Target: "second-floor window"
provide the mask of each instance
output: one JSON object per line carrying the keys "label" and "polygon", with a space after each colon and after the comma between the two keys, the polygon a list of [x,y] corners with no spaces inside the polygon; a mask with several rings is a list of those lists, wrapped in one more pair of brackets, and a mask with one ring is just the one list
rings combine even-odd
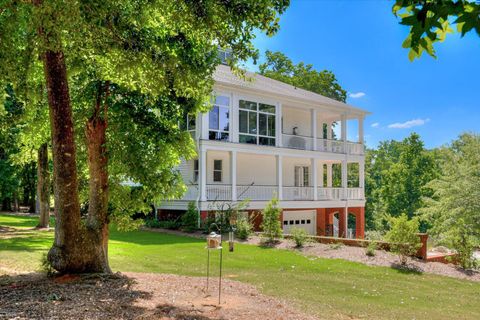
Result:
{"label": "second-floor window", "polygon": [[217,96],[214,103],[213,107],[209,113],[209,140],[214,140],[229,141],[229,128],[230,102],[230,98],[226,96]]}
{"label": "second-floor window", "polygon": [[222,160],[214,160],[213,177],[213,181],[216,182],[222,182]]}
{"label": "second-floor window", "polygon": [[309,171],[309,167],[307,166],[295,166],[294,169],[294,183],[296,187],[306,187],[310,186]]}
{"label": "second-floor window", "polygon": [[194,162],[193,179],[194,182],[198,182],[199,170],[199,163],[198,159],[195,159]]}
{"label": "second-floor window", "polygon": [[266,104],[243,100],[239,100],[239,142],[244,143],[264,145],[275,146],[275,106]]}

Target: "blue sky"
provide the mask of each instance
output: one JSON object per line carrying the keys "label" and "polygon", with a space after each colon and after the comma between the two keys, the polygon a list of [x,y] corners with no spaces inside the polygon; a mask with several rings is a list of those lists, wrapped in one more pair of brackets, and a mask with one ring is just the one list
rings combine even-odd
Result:
{"label": "blue sky", "polygon": [[[414,131],[420,134],[427,147],[435,147],[449,142],[465,131],[480,132],[480,38],[475,34],[470,34],[461,39],[459,35],[450,35],[445,42],[436,45],[437,60],[425,55],[411,63],[407,58],[408,51],[400,47],[408,32],[408,28],[400,25],[391,12],[392,1],[314,0],[292,0],[291,6],[281,18],[281,31],[271,38],[259,34],[255,42],[262,54],[267,50],[283,52],[296,63],[300,61],[313,64],[317,70],[329,69],[335,73],[341,85],[352,95],[347,99],[348,103],[373,112],[365,121],[365,139],[369,147],[375,147],[379,141],[390,139],[402,139]],[[256,66],[250,66],[254,71]]]}

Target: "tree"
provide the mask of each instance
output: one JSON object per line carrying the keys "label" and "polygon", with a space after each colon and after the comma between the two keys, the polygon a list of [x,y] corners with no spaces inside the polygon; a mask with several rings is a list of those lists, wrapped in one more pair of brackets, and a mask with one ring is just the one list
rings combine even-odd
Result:
{"label": "tree", "polygon": [[278,199],[274,198],[267,204],[267,206],[262,212],[262,222],[261,227],[263,232],[262,236],[265,238],[268,243],[272,243],[276,241],[282,236],[282,230],[280,220],[280,216],[282,209],[278,207]]}
{"label": "tree", "polygon": [[295,64],[284,54],[280,52],[276,52],[266,51],[266,62],[259,66],[259,70],[260,74],[270,78],[275,79],[294,86],[317,93],[322,95],[342,102],[346,102],[346,91],[341,87],[332,71],[325,70],[321,71],[318,71],[314,69],[313,65],[302,62]]}
{"label": "tree", "polygon": [[466,0],[397,0],[393,8],[393,13],[401,18],[400,24],[405,25],[410,27],[409,35],[403,43],[403,47],[409,49],[409,58],[412,62],[415,58],[420,58],[423,52],[427,52],[431,56],[435,57],[435,51],[433,45],[437,42],[444,42],[448,33],[455,33],[451,25],[456,25],[457,32],[460,33],[462,37],[469,32],[474,31],[480,36],[480,3]]}
{"label": "tree", "polygon": [[[425,149],[420,138],[415,132],[408,137],[401,142],[395,141],[381,142],[378,150],[368,150],[366,157],[366,196],[367,200],[366,211],[366,219],[367,227],[377,229],[385,229],[389,216],[396,216],[401,212],[406,213],[409,218],[415,216],[423,205],[423,199],[431,194],[431,189],[427,187],[428,183],[438,175],[438,166],[431,153]],[[422,229],[427,228],[423,224]]]}
{"label": "tree", "polygon": [[473,246],[480,244],[480,135],[467,133],[462,135],[449,146],[441,148],[439,154],[441,158],[441,174],[427,185],[433,190],[432,196],[426,199],[425,207],[421,210],[423,219],[430,221],[432,228],[428,231],[441,242],[455,249],[459,252],[460,261],[464,268],[472,267],[474,261],[472,257]]}
{"label": "tree", "polygon": [[408,256],[414,256],[421,246],[420,239],[417,234],[419,230],[419,224],[418,217],[410,220],[406,214],[401,214],[399,217],[390,217],[390,229],[386,235],[386,239],[390,244],[391,251],[398,254],[402,265],[406,265]]}
{"label": "tree", "polygon": [[[111,272],[108,263],[108,206],[110,190],[108,129],[112,118],[111,110],[126,104],[134,110],[124,111],[143,121],[136,125],[131,118],[116,123],[118,127],[130,126],[142,135],[136,137],[121,130],[123,141],[131,142],[126,146],[112,145],[113,159],[126,158],[116,162],[114,179],[117,195],[132,195],[130,188],[122,188],[119,179],[123,172],[123,180],[131,178],[130,173],[135,172],[135,182],[141,184],[140,197],[148,187],[164,184],[157,193],[164,197],[174,197],[171,185],[178,181],[178,175],[171,170],[192,142],[171,123],[181,119],[170,117],[166,124],[161,123],[170,116],[176,116],[205,110],[204,102],[208,101],[213,81],[212,74],[218,62],[216,51],[218,47],[231,47],[235,61],[258,56],[252,44],[256,28],[271,35],[278,30],[278,16],[288,7],[288,0],[238,1],[231,2],[217,1],[206,2],[167,0],[144,3],[133,1],[89,1],[75,2],[34,0],[1,6],[0,33],[4,37],[0,43],[0,83],[11,83],[31,102],[27,84],[44,82],[48,97],[52,143],[56,220],[55,242],[47,257],[54,268],[62,272]],[[85,218],[80,216],[80,204],[83,170],[78,170],[77,149],[80,160],[84,159],[88,165],[88,213]],[[140,165],[141,170],[130,169],[141,161],[131,162],[134,155],[126,153],[132,149],[145,151],[140,157],[158,157],[160,151],[164,157],[157,161],[158,167],[150,172]],[[159,143],[144,143],[139,139],[153,132],[157,126],[169,127],[178,134],[162,138]],[[78,143],[75,127],[83,121],[84,144]],[[120,103],[112,97],[115,90],[122,98]],[[127,211],[119,205],[117,212]],[[153,137],[169,132],[162,130]],[[167,146],[165,154],[159,145]],[[163,114],[165,105],[172,106]],[[155,180],[159,175],[163,178],[159,183]],[[120,134],[112,130],[112,137]],[[138,128],[148,124],[148,129]],[[41,57],[40,64],[35,57]]]}
{"label": "tree", "polygon": [[37,161],[37,195],[39,202],[39,222],[37,226],[39,228],[49,228],[50,210],[50,187],[49,174],[48,151],[48,144],[44,143],[38,150]]}

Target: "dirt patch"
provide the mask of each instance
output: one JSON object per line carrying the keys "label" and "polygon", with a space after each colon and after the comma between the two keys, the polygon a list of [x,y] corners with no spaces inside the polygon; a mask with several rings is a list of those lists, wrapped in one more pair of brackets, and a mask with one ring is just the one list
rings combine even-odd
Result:
{"label": "dirt patch", "polygon": [[221,303],[218,305],[217,287],[215,283],[211,283],[209,292],[205,292],[205,278],[200,278],[158,274],[127,273],[110,276],[65,276],[55,279],[50,279],[40,274],[32,274],[0,277],[0,319],[166,319],[201,320],[216,319],[317,319],[291,308],[285,301],[260,294],[253,286],[229,280],[224,280]]}

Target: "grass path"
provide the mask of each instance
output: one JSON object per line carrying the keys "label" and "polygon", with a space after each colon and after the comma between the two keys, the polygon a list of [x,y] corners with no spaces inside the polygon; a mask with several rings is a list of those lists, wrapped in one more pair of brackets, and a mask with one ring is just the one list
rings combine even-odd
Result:
{"label": "grass path", "polygon": [[[269,249],[248,245],[237,244],[234,253],[224,252],[224,265],[225,277],[256,285],[266,294],[287,299],[306,311],[324,318],[336,319],[351,318],[380,319],[443,319],[447,318],[464,319],[480,319],[480,283],[427,274],[406,273],[386,267],[374,267],[338,259],[327,259],[308,257],[287,250]],[[139,231],[124,233],[112,230],[109,249],[112,269],[116,271],[133,272],[167,273],[194,276],[204,276],[206,268],[206,254],[203,241],[199,239],[151,232]],[[38,270],[41,257],[50,246],[53,238],[53,232],[25,230],[16,231],[14,237],[9,237],[10,233],[0,233],[0,273],[5,269],[24,271]],[[17,228],[28,228],[35,225],[35,218],[0,215],[0,226],[7,226]],[[212,267],[217,255],[213,255]]]}

